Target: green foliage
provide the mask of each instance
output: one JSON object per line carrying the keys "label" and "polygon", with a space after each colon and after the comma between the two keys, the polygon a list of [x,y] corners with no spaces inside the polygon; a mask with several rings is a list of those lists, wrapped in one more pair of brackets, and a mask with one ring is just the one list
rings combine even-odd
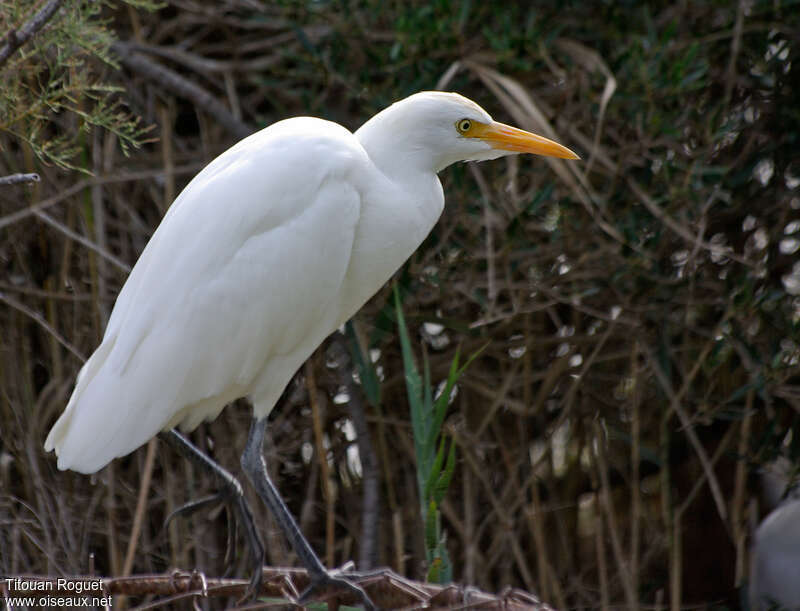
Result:
{"label": "green foliage", "polygon": [[410,410],[417,464],[416,470],[422,520],[424,525],[424,535],[428,570],[427,579],[432,582],[446,583],[452,580],[452,566],[446,547],[446,538],[441,526],[440,506],[452,479],[455,468],[455,444],[451,441],[447,451],[447,441],[441,433],[442,426],[456,382],[479,352],[474,353],[463,366],[459,367],[459,349],[455,353],[444,387],[434,399],[432,388],[430,366],[427,353],[423,352],[424,360],[423,377],[421,377],[415,363],[408,330],[402,311],[399,290],[395,284],[394,298],[407,392]]}
{"label": "green foliage", "polygon": [[[82,133],[101,127],[115,135],[123,152],[128,155],[130,147],[137,147],[144,141],[148,128],[142,126],[138,118],[128,111],[122,95],[125,89],[107,83],[105,73],[109,70],[119,68],[110,50],[115,35],[108,29],[108,19],[103,17],[103,11],[114,3],[75,0],[66,2],[33,38],[16,51],[0,68],[0,133],[26,143],[41,162],[69,169],[87,172],[86,168],[74,161],[81,150]],[[0,32],[18,30],[41,9],[40,3],[17,1],[0,2]],[[125,4],[151,10],[160,6],[148,0],[125,0]]]}

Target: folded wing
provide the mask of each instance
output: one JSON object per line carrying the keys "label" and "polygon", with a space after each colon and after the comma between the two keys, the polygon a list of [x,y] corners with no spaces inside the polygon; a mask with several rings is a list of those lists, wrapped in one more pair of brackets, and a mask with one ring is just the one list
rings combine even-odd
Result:
{"label": "folded wing", "polygon": [[306,118],[280,122],[240,142],[206,167],[176,199],[132,271],[117,300],[101,345],[82,368],[68,406],[49,434],[44,449],[57,451],[59,468],[90,473],[133,450],[164,429],[180,424],[190,429],[205,418],[214,418],[230,400],[257,392],[261,401],[275,402],[293,373],[336,324],[342,284],[350,259],[362,198],[350,178],[366,161],[366,155],[350,133],[334,123]]}

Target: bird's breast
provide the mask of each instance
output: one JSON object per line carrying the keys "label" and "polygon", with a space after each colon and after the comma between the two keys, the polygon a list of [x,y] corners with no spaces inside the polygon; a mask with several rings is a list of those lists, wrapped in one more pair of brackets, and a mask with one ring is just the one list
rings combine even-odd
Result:
{"label": "bird's breast", "polygon": [[441,185],[436,174],[418,175],[411,181],[377,181],[362,193],[361,212],[356,230],[352,254],[343,286],[340,323],[346,321],[373,295],[377,292],[408,259],[428,235],[438,220],[443,209],[444,199]]}

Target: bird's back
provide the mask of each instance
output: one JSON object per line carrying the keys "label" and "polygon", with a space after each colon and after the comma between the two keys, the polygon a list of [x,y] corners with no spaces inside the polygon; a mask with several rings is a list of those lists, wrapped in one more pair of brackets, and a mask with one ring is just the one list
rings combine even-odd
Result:
{"label": "bird's back", "polygon": [[254,395],[260,405],[271,408],[295,370],[333,328],[340,317],[341,291],[360,214],[361,196],[354,177],[364,172],[369,161],[354,136],[339,125],[316,119],[301,118],[279,122],[237,144],[213,161],[190,182],[171,207],[136,264],[119,295],[101,344],[82,368],[68,406],[47,437],[45,450],[56,449],[59,467],[92,473],[114,458],[128,453],[162,430],[180,423],[190,429],[205,418],[215,417],[226,403],[240,396]]}

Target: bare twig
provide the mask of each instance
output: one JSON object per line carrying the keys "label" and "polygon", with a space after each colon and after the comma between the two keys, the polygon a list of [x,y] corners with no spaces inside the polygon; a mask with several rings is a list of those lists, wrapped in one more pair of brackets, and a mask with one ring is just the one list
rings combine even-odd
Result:
{"label": "bare twig", "polygon": [[[283,54],[287,46],[298,42],[298,32],[293,28],[262,41],[266,48],[278,49],[279,52],[250,59],[236,58],[232,60],[222,60],[204,57],[175,46],[170,47],[137,42],[129,43],[131,50],[144,52],[162,57],[181,64],[201,74],[235,72],[241,73],[254,72],[265,72],[283,60]],[[301,27],[303,35],[312,41],[317,42],[331,33],[332,28],[327,25]]]}
{"label": "bare twig", "polygon": [[602,134],[604,121],[608,104],[617,87],[617,80],[608,65],[598,52],[575,40],[567,38],[559,38],[555,43],[561,50],[571,56],[576,63],[581,64],[588,72],[599,72],[605,77],[606,81],[599,105],[598,116],[592,148],[584,169],[584,176],[589,174],[596,158]]}
{"label": "bare twig", "polygon": [[[640,534],[642,512],[642,505],[640,479],[641,441],[641,418],[640,413],[643,383],[639,368],[638,345],[634,340],[631,351],[631,377],[633,381],[633,390],[631,396],[631,475],[630,534],[630,574],[632,583],[637,586],[640,582],[639,560]],[[637,599],[634,611],[639,608]]]}
{"label": "bare twig", "polygon": [[56,339],[59,343],[73,354],[82,364],[87,359],[82,355],[80,351],[71,344],[38,313],[32,310],[22,303],[0,291],[0,301],[4,302],[8,305],[24,314],[36,322]]}
{"label": "bare twig", "polygon": [[[678,417],[689,441],[695,451],[707,477],[710,489],[720,517],[723,522],[727,522],[727,510],[720,484],[714,473],[713,467],[704,448],[695,431],[690,418],[681,404],[681,400],[688,390],[689,386],[707,357],[715,342],[713,340],[708,342],[698,357],[692,370],[677,393],[673,389],[672,385],[649,347],[642,344],[643,351],[646,355],[656,377],[670,401],[669,411],[674,410]],[[720,324],[724,323],[730,315],[730,310],[725,316]]]}
{"label": "bare twig", "polygon": [[[59,578],[39,575],[20,575],[0,581],[6,593],[14,594],[14,583],[25,582],[26,591],[45,592],[49,594],[74,593],[77,582],[87,583],[84,592],[109,595],[146,596],[170,597],[170,602],[179,598],[207,597],[241,597],[247,590],[249,582],[245,580],[208,577],[201,573],[176,571],[170,574],[161,574],[98,578],[86,575]],[[411,608],[444,609],[461,608],[502,609],[512,611],[531,610],[551,611],[549,607],[527,593],[516,590],[508,590],[496,595],[452,584],[446,586],[411,581],[386,568],[377,571],[345,574],[351,579],[363,587],[374,601],[383,608]],[[310,581],[304,569],[282,568],[264,568],[260,595],[286,599],[287,584],[297,591],[303,591]],[[349,591],[331,590],[321,600],[328,598],[342,604],[354,604],[357,596]]]}
{"label": "bare twig", "polygon": [[326,542],[325,561],[328,566],[334,566],[334,548],[335,542],[334,538],[335,516],[335,493],[331,484],[330,469],[328,462],[327,450],[324,444],[322,420],[323,416],[319,403],[320,399],[313,369],[313,359],[308,359],[305,364],[305,376],[312,412],[313,429],[317,459],[320,469],[320,481],[326,508]]}
{"label": "bare twig", "polygon": [[[379,466],[366,418],[362,389],[353,380],[354,363],[344,335],[336,333],[332,343],[336,348],[339,365],[338,370],[340,384],[346,387],[349,397],[347,408],[356,433],[356,439],[362,470],[362,483],[363,489],[358,568],[362,570],[373,569],[378,563],[378,544],[380,509],[379,476]],[[368,350],[362,342],[352,320],[346,324],[353,327],[352,339],[360,344],[358,348],[365,359],[370,358]]]}
{"label": "bare twig", "polygon": [[58,10],[64,0],[50,0],[38,13],[18,30],[11,30],[6,37],[6,42],[0,50],[0,66],[2,66],[12,54],[34,36],[53,16]]}
{"label": "bare twig", "polygon": [[40,175],[36,173],[17,173],[1,177],[0,178],[0,186],[4,186],[29,183],[32,182],[40,182]]}
{"label": "bare twig", "polygon": [[[79,181],[55,195],[30,206],[17,211],[0,218],[0,229],[17,222],[68,199],[88,187],[100,184],[109,184],[123,182],[133,182],[145,179],[158,177],[167,175],[164,169],[153,169],[134,172],[127,172],[113,175],[90,178]],[[195,173],[203,164],[195,163],[176,167],[173,172],[175,175]]]}
{"label": "bare twig", "polygon": [[78,242],[87,248],[98,254],[118,267],[125,272],[130,272],[131,268],[128,264],[122,261],[87,238],[78,234],[62,223],[58,221],[44,212],[38,211],[33,214],[48,224],[55,228],[68,237]]}
{"label": "bare twig", "polygon": [[147,445],[147,451],[139,491],[134,519],[128,546],[122,570],[122,576],[127,576],[131,573],[141,531],[147,509],[147,501],[154,465],[156,449],[157,445],[156,438],[152,438]]}
{"label": "bare twig", "polygon": [[[661,221],[668,228],[691,244],[696,244],[709,251],[719,251],[719,246],[712,244],[702,239],[701,235],[696,235],[689,229],[680,224],[662,209],[639,184],[638,182],[631,177],[627,177],[627,184],[631,190],[650,213]],[[754,265],[743,257],[731,252],[725,252],[725,256],[744,265],[750,266]]]}
{"label": "bare twig", "polygon": [[612,551],[617,564],[617,574],[622,584],[626,600],[627,608],[632,609],[638,606],[637,601],[636,588],[631,578],[630,569],[623,552],[619,526],[611,496],[611,489],[608,474],[609,467],[605,454],[607,440],[599,424],[596,420],[594,425],[597,465],[601,485],[599,495],[599,499],[606,516],[606,521],[610,537]]}
{"label": "bare twig", "polygon": [[487,275],[488,297],[489,305],[488,310],[491,312],[497,296],[494,244],[493,214],[491,207],[491,194],[487,183],[481,171],[475,163],[469,163],[468,167],[480,190],[482,196],[484,208],[484,221],[486,234],[485,243],[487,267]]}
{"label": "bare twig", "polygon": [[117,42],[112,45],[112,49],[119,57],[120,61],[130,69],[140,74],[171,92],[190,101],[213,117],[232,135],[237,138],[243,138],[251,134],[253,130],[245,123],[239,120],[218,100],[206,90],[170,69],[156,63],[139,53],[134,52],[131,46],[122,42]]}
{"label": "bare twig", "polygon": [[736,71],[736,63],[740,52],[745,11],[749,8],[745,0],[740,0],[737,4],[737,15],[733,30],[728,65],[726,72],[723,106],[727,107],[729,105],[735,83]]}

